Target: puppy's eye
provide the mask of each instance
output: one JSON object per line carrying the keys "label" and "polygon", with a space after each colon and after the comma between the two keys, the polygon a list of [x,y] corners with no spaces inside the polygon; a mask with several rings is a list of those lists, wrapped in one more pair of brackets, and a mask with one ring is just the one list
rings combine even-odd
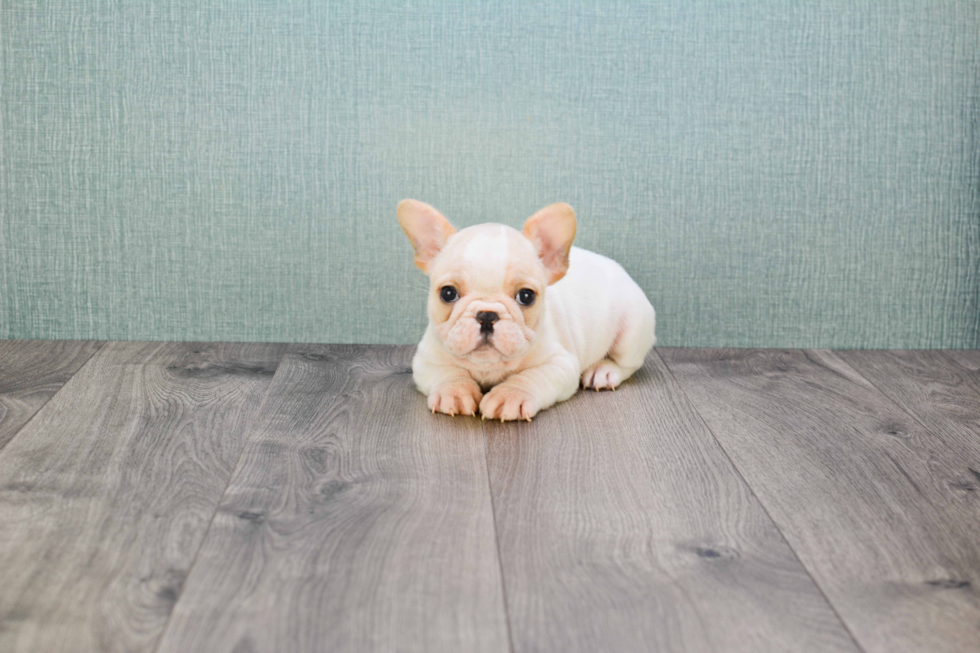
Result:
{"label": "puppy's eye", "polygon": [[459,298],[459,294],[456,288],[448,285],[444,286],[440,289],[440,297],[444,302],[449,303],[453,303]]}
{"label": "puppy's eye", "polygon": [[529,306],[534,303],[536,296],[536,292],[528,288],[523,288],[516,294],[516,301],[523,306]]}

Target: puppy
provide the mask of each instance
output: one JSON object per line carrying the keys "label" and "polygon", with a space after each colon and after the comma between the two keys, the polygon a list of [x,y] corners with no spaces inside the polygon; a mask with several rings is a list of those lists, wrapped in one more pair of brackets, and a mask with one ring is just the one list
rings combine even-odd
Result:
{"label": "puppy", "polygon": [[398,221],[415,250],[415,264],[431,278],[427,309],[429,323],[413,361],[413,378],[419,390],[427,396],[429,409],[451,415],[475,415],[478,408],[483,418],[529,421],[536,413],[572,396],[578,388],[614,389],[641,366],[655,341],[655,311],[641,289],[616,261],[572,246],[577,224],[573,209],[562,202],[543,208],[528,219],[521,232],[501,224],[481,224],[457,231],[438,210],[422,202],[406,198],[397,206]]}

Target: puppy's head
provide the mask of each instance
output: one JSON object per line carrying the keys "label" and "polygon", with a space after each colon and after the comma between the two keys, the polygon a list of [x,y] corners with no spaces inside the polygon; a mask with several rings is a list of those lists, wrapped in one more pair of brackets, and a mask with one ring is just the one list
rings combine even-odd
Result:
{"label": "puppy's head", "polygon": [[575,213],[569,205],[560,203],[542,209],[529,218],[521,232],[501,224],[481,224],[458,231],[436,209],[422,202],[407,199],[398,204],[398,220],[415,250],[415,264],[430,277],[428,315],[437,335],[450,355],[480,367],[490,367],[523,357],[534,342],[543,314],[546,287],[562,278],[567,271],[569,253],[576,229]]}

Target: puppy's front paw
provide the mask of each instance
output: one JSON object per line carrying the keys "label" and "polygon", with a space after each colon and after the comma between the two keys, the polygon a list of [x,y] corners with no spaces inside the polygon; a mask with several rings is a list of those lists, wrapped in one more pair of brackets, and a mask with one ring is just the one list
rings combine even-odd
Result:
{"label": "puppy's front paw", "polygon": [[478,385],[472,381],[461,381],[442,386],[433,391],[428,398],[428,406],[432,412],[439,412],[451,415],[459,414],[463,415],[474,416],[483,396]]}
{"label": "puppy's front paw", "polygon": [[521,419],[529,421],[539,410],[539,401],[535,396],[521,389],[503,384],[493,387],[480,403],[480,410],[482,417],[486,419],[515,420]]}

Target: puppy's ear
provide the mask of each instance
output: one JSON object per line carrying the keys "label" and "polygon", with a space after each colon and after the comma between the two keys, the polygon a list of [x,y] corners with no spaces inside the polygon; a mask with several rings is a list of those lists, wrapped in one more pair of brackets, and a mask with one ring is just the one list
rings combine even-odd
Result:
{"label": "puppy's ear", "polygon": [[569,252],[576,233],[576,219],[574,211],[567,203],[556,203],[538,211],[526,221],[522,232],[532,243],[536,249],[539,257],[550,275],[549,284],[555,283],[566,274],[568,267]]}
{"label": "puppy's ear", "polygon": [[433,207],[423,202],[411,199],[405,199],[398,204],[397,213],[399,223],[415,250],[415,265],[428,274],[430,264],[456,230],[440,212]]}

